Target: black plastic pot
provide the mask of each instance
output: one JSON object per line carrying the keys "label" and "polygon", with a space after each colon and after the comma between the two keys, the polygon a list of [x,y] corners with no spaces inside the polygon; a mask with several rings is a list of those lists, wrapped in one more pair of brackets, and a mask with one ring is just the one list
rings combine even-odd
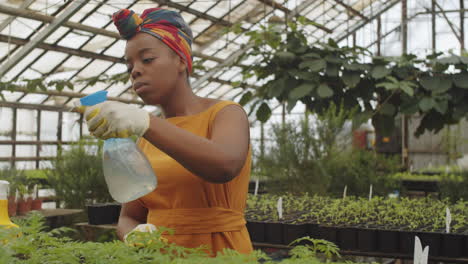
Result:
{"label": "black plastic pot", "polygon": [[440,251],[441,245],[441,235],[440,233],[428,232],[419,232],[418,235],[421,241],[423,249],[424,248],[429,245],[429,256],[440,256],[441,250]]}
{"label": "black plastic pot", "polygon": [[368,252],[373,252],[377,250],[377,230],[368,228],[359,228],[357,231],[357,244],[358,250]]}
{"label": "black plastic pot", "polygon": [[[439,255],[446,257],[462,257],[464,244],[465,236],[464,236],[460,234],[442,234],[441,250],[441,254]],[[468,246],[467,249],[468,251]]]}
{"label": "black plastic pot", "polygon": [[339,240],[338,244],[340,248],[340,249],[347,250],[356,250],[357,248],[357,233],[358,233],[356,228],[348,227],[343,227],[339,229]]}
{"label": "black plastic pot", "polygon": [[319,225],[318,231],[319,235],[319,238],[322,239],[338,244],[338,228],[334,226]]}
{"label": "black plastic pot", "polygon": [[247,228],[252,242],[265,242],[265,223],[263,222],[252,221],[248,221],[246,225]]}
{"label": "black plastic pot", "polygon": [[273,244],[283,244],[283,225],[282,223],[272,222],[269,222],[265,223],[265,242]]}
{"label": "black plastic pot", "polygon": [[419,235],[418,234],[418,232],[412,231],[400,231],[399,237],[400,245],[400,253],[404,254],[408,254],[410,255],[414,254],[414,246],[415,236]]}
{"label": "black plastic pot", "polygon": [[398,253],[399,249],[399,234],[397,231],[393,230],[383,230],[379,229],[377,232],[378,242],[378,251],[386,253]]}
{"label": "black plastic pot", "polygon": [[[296,239],[304,237],[308,235],[308,225],[306,224],[298,224],[286,223],[284,224],[283,225],[283,243],[287,245],[289,244]],[[299,244],[303,244],[305,243],[301,243]]]}
{"label": "black plastic pot", "polygon": [[464,255],[462,256],[467,257],[468,257],[468,233],[467,233],[463,236],[465,236],[464,239],[464,251],[463,249]]}
{"label": "black plastic pot", "polygon": [[315,223],[309,223],[308,222],[307,227],[308,225],[307,230],[308,231],[307,236],[310,236],[312,238],[320,238],[319,229],[319,225]]}
{"label": "black plastic pot", "polygon": [[93,225],[114,224],[118,222],[119,217],[120,213],[121,205],[116,203],[109,203],[105,204],[97,204],[87,205],[88,220],[89,224]]}

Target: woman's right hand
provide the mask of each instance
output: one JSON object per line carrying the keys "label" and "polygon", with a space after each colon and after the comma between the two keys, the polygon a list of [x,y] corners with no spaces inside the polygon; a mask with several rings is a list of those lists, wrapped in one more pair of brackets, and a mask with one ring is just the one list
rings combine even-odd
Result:
{"label": "woman's right hand", "polygon": [[142,205],[140,201],[136,200],[126,203],[122,204],[122,207],[117,227],[117,234],[120,240],[124,241],[125,236],[137,227],[138,225],[146,223],[147,219],[148,210]]}

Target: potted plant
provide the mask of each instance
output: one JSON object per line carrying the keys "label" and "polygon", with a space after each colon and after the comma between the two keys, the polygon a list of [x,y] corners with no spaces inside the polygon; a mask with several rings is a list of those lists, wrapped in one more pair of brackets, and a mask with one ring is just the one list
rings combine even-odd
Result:
{"label": "potted plant", "polygon": [[14,195],[9,195],[8,200],[8,213],[10,217],[16,216],[17,212],[17,196],[16,194]]}
{"label": "potted plant", "polygon": [[19,196],[20,194],[17,204],[17,214],[20,215],[24,215],[31,211],[32,200],[29,195],[28,190],[26,186],[22,184],[20,184],[19,186],[18,184]]}
{"label": "potted plant", "polygon": [[32,196],[32,201],[31,210],[41,210],[42,208],[42,198],[40,198],[38,194],[38,190],[37,185],[34,185]]}

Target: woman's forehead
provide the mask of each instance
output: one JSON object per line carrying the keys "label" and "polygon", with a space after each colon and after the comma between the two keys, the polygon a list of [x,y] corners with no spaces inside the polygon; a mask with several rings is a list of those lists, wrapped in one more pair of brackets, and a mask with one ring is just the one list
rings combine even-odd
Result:
{"label": "woman's forehead", "polygon": [[155,37],[145,33],[138,33],[132,38],[128,40],[127,41],[125,51],[125,57],[130,57],[149,50],[154,50],[160,52],[164,51],[166,48],[164,44],[158,39]]}

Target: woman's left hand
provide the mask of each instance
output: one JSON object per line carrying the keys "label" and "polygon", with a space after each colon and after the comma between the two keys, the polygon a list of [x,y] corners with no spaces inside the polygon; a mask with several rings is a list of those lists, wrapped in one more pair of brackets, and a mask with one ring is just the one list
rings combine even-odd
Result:
{"label": "woman's left hand", "polygon": [[84,114],[89,130],[92,135],[101,139],[115,138],[117,137],[122,138],[134,135],[141,137],[148,130],[150,121],[150,116],[148,112],[135,106],[113,101],[108,101],[92,106],[88,106],[84,108],[80,108],[78,111]]}

